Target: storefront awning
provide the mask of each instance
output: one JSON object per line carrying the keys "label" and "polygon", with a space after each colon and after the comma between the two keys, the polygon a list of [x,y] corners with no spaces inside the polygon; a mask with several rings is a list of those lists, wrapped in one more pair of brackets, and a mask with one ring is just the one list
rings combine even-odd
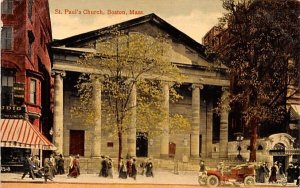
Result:
{"label": "storefront awning", "polygon": [[291,121],[292,120],[300,120],[300,105],[291,105],[290,114]]}
{"label": "storefront awning", "polygon": [[1,147],[9,147],[30,148],[34,149],[51,150],[55,150],[56,148],[43,134],[29,122],[23,119],[0,119],[0,124],[1,130],[0,128]]}

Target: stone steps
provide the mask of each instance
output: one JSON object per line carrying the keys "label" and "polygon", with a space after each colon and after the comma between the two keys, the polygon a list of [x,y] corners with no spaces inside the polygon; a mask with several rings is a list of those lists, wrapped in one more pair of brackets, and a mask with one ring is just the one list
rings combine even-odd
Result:
{"label": "stone steps", "polygon": [[[174,171],[174,173],[178,172],[179,171],[198,171],[199,169],[199,163],[200,159],[179,160],[175,159],[152,159],[153,164],[155,169],[165,170],[170,171]],[[99,173],[100,169],[101,158],[80,158],[80,167],[81,173],[95,174]],[[240,164],[240,162],[235,160],[222,160],[207,158],[208,159],[203,159],[207,168],[216,168],[216,167],[220,161],[224,162],[225,166],[234,166],[238,164]],[[142,168],[140,168],[140,164],[146,159],[144,158],[137,158],[137,166],[141,172]],[[118,160],[117,158],[112,158],[113,162],[114,170],[117,170],[118,164],[117,166]],[[69,158],[65,158],[65,165],[66,173],[69,165]]]}

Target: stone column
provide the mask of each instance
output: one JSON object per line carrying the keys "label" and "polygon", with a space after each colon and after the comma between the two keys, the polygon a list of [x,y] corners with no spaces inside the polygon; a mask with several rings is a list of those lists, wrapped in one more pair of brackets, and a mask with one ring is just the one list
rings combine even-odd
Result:
{"label": "stone column", "polygon": [[213,138],[213,104],[211,100],[210,100],[206,102],[208,102],[207,110],[206,129],[207,129],[206,132],[206,157],[212,157],[213,143],[212,144]]}
{"label": "stone column", "polygon": [[101,153],[101,101],[101,83],[98,77],[95,76],[93,79],[93,96],[94,114],[94,127],[92,135],[93,135],[92,150],[91,154],[93,158],[94,157],[100,157]]}
{"label": "stone column", "polygon": [[222,87],[221,108],[220,127],[220,134],[219,153],[219,157],[222,158],[227,158],[228,156],[228,120],[229,102],[229,88],[227,87]]}
{"label": "stone column", "polygon": [[128,147],[128,154],[131,156],[136,156],[136,103],[137,97],[136,90],[136,86],[134,83],[132,86],[132,90],[130,96],[129,105],[131,116],[131,121],[129,126],[129,130],[128,132],[129,134],[127,139]]}
{"label": "stone column", "polygon": [[64,108],[63,103],[63,78],[66,75],[64,71],[54,71],[53,70],[52,75],[54,75],[55,80],[54,81],[54,109],[53,128],[53,143],[57,148],[56,152],[63,154],[63,123],[64,125],[63,118],[63,112]]}
{"label": "stone column", "polygon": [[191,157],[196,158],[200,157],[199,156],[199,140],[200,122],[200,89],[202,89],[204,85],[194,84],[192,86],[192,122],[191,141]]}
{"label": "stone column", "polygon": [[163,106],[165,110],[165,115],[164,120],[161,124],[162,130],[161,140],[160,147],[160,152],[161,158],[168,158],[169,154],[169,83],[164,81],[162,90],[163,88],[164,99]]}

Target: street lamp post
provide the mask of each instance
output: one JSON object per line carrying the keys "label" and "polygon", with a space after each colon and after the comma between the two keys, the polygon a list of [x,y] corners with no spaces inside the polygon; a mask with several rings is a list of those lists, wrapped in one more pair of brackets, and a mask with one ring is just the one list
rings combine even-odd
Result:
{"label": "street lamp post", "polygon": [[242,133],[236,133],[237,139],[236,137],[237,143],[237,148],[238,152],[237,159],[239,160],[243,160],[243,158],[240,153],[241,153],[241,148],[242,150],[241,146],[241,142],[242,142],[244,138]]}

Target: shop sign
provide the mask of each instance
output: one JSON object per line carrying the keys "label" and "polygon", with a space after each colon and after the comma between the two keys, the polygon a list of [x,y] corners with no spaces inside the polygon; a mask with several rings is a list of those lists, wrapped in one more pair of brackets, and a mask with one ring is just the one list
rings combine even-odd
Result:
{"label": "shop sign", "polygon": [[13,90],[13,91],[14,104],[18,104],[20,105],[24,103],[25,93],[25,87],[24,83],[14,83]]}
{"label": "shop sign", "polygon": [[25,106],[19,106],[11,105],[9,106],[1,106],[1,118],[4,119],[23,119],[25,118],[26,108]]}

